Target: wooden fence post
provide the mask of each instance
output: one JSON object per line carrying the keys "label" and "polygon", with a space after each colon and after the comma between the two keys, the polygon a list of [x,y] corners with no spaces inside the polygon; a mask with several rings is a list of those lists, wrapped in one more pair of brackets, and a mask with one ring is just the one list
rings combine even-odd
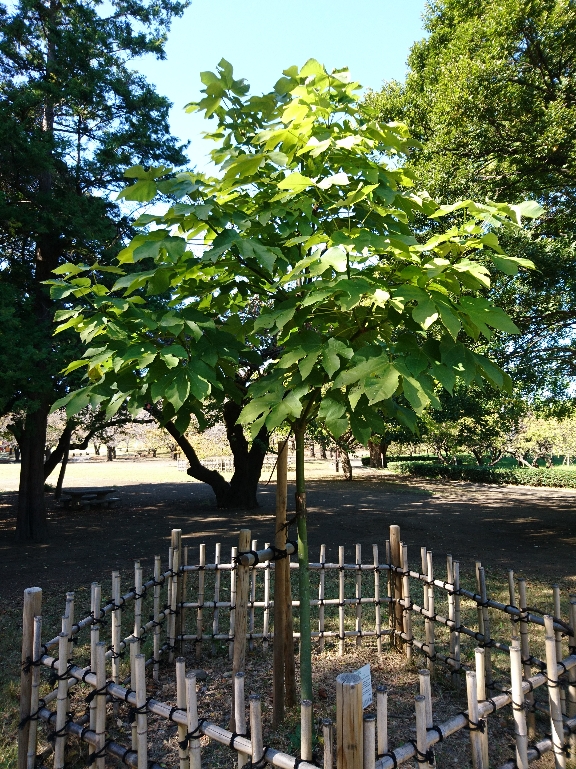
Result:
{"label": "wooden fence post", "polygon": [[510,648],[511,678],[512,707],[515,724],[516,762],[518,769],[528,769],[528,736],[524,703],[523,680],[521,654],[519,638],[514,635]]}
{"label": "wooden fence post", "polygon": [[312,736],[313,732],[312,717],[312,701],[308,700],[303,700],[301,703],[301,735],[300,758],[305,761],[312,761]]}
{"label": "wooden fence post", "polygon": [[[242,529],[239,536],[238,555],[236,575],[235,617],[233,659],[233,678],[239,672],[244,671],[245,664],[247,621],[247,611],[250,583],[250,567],[241,563],[241,554],[250,551],[251,533],[249,529]],[[230,721],[230,729],[234,731],[235,712],[234,699],[234,688],[232,694],[232,705]]]}
{"label": "wooden fence post", "polygon": [[333,722],[329,719],[323,719],[322,724],[324,747],[324,752],[323,769],[333,769]]}
{"label": "wooden fence post", "polygon": [[375,769],[375,763],[376,759],[375,750],[375,742],[376,718],[375,714],[371,713],[363,716],[363,769]]}
{"label": "wooden fence post", "polygon": [[31,715],[32,666],[28,668],[27,664],[33,658],[34,616],[41,616],[42,600],[42,590],[37,586],[24,590],[23,627],[21,660],[20,703],[20,721],[23,725],[18,732],[18,769],[27,769],[27,758],[30,721],[25,720]]}
{"label": "wooden fence post", "polygon": [[468,707],[468,724],[470,731],[470,737],[472,752],[472,761],[473,769],[487,769],[484,765],[478,706],[477,689],[476,675],[475,671],[467,671],[466,674]]}
{"label": "wooden fence post", "polygon": [[[393,624],[393,636],[394,644],[397,650],[402,650],[403,646],[402,640],[399,634],[403,632],[403,608],[401,603],[402,597],[402,575],[394,571],[392,581],[393,588],[392,592],[394,617]],[[390,525],[390,557],[391,565],[395,567],[401,567],[402,564],[401,559],[400,526],[396,525]]]}
{"label": "wooden fence post", "polygon": [[564,732],[561,704],[560,685],[558,679],[556,652],[556,641],[553,626],[553,618],[546,614],[544,618],[546,635],[545,640],[546,649],[547,683],[549,696],[551,739],[556,769],[565,769],[566,763]]}
{"label": "wooden fence post", "polygon": [[362,683],[359,675],[355,673],[344,673],[336,677],[336,707],[337,729],[337,769],[363,769],[363,720],[362,697]]}

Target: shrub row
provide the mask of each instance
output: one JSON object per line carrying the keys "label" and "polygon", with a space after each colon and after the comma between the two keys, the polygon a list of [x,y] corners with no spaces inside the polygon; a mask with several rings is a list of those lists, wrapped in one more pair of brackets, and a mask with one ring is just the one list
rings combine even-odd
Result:
{"label": "shrub row", "polygon": [[[399,456],[391,456],[387,458],[388,463],[395,462],[406,462],[429,461],[434,461],[434,457],[430,457],[430,455],[401,455]],[[366,456],[361,459],[363,465],[369,467],[370,465],[370,456]]]}
{"label": "shrub row", "polygon": [[389,464],[389,469],[399,473],[428,478],[443,478],[481,483],[521,485],[576,488],[576,471],[568,467],[562,468],[527,468],[523,467],[511,468],[451,466],[427,461],[397,462]]}

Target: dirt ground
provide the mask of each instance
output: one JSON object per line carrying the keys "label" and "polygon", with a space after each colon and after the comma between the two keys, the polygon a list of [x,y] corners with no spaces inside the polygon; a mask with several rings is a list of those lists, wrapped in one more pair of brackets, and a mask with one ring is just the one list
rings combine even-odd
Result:
{"label": "dirt ground", "polygon": [[[348,558],[352,556],[354,543],[361,543],[366,561],[372,558],[372,543],[385,544],[389,524],[399,524],[412,563],[418,564],[420,546],[425,545],[440,559],[449,551],[465,568],[478,559],[495,575],[510,567],[520,575],[576,585],[576,514],[576,490],[489,486],[466,483],[413,481],[368,470],[357,470],[357,479],[347,483],[338,475],[322,479],[316,467],[316,478],[308,482],[309,534],[311,558],[316,559],[321,542],[327,545],[327,560],[337,560],[337,545],[345,544]],[[16,494],[11,490],[0,494],[0,597],[19,600],[25,586],[76,588],[107,577],[112,569],[130,566],[133,559],[141,559],[146,574],[151,571],[153,555],[160,553],[165,560],[171,528],[182,528],[186,544],[192,547],[191,559],[198,544],[207,543],[209,559],[215,542],[222,542],[223,554],[235,544],[239,528],[249,527],[260,544],[273,538],[275,485],[262,483],[259,496],[261,508],[253,512],[216,510],[211,490],[165,463],[140,462],[91,467],[89,463],[72,466],[68,486],[108,485],[116,480],[121,505],[111,510],[70,512],[58,508],[49,495],[50,538],[45,544],[18,545],[14,540]],[[293,507],[293,485],[289,490],[289,505]],[[0,488],[10,486],[0,477]]]}

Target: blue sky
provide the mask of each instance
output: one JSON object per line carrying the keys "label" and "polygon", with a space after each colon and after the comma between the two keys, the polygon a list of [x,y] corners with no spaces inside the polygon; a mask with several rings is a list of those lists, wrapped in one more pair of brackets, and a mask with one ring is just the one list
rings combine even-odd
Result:
{"label": "blue sky", "polygon": [[285,0],[194,0],[183,17],[174,22],[166,48],[167,58],[164,62],[147,57],[137,62],[137,68],[173,102],[170,118],[172,131],[183,140],[192,141],[188,152],[191,162],[203,168],[211,144],[200,137],[207,124],[200,116],[186,114],[183,110],[185,104],[199,97],[200,84],[199,71],[214,69],[220,58],[224,57],[233,64],[236,76],[247,78],[254,92],[268,91],[281,75],[282,70],[294,64],[301,66],[308,58],[316,58],[329,68],[348,66],[354,78],[367,88],[378,89],[384,79],[402,79],[406,70],[406,60],[411,44],[424,35],[421,22],[425,0]]}

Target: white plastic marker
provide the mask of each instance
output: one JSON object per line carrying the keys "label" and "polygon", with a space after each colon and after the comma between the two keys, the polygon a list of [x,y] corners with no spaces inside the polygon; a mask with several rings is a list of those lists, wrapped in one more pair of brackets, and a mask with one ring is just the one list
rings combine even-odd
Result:
{"label": "white plastic marker", "polygon": [[361,677],[362,684],[362,705],[363,709],[372,704],[373,700],[371,676],[370,664],[367,664],[354,672]]}

